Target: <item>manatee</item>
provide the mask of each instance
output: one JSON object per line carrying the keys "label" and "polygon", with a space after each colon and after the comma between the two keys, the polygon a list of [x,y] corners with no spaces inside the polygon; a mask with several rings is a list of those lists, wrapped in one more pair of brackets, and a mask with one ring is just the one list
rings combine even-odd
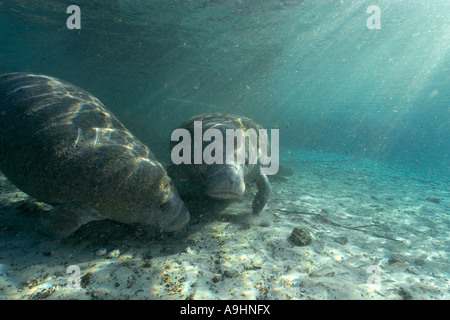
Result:
{"label": "manatee", "polygon": [[113,114],[94,96],[70,83],[49,76],[26,73],[0,74],[0,169],[15,186],[38,201],[52,205],[53,209],[40,215],[40,230],[52,237],[63,238],[71,234],[82,225],[95,220],[107,219],[123,223],[140,223],[157,227],[163,231],[177,231],[189,222],[189,213],[163,166],[159,163],[149,148],[135,138]]}
{"label": "manatee", "polygon": [[[210,114],[201,114],[193,117],[182,124],[180,128],[187,130],[192,138],[191,145],[192,160],[194,156],[195,142],[194,122],[201,121],[202,125],[202,135],[209,129],[218,129],[222,134],[223,154],[226,155],[226,130],[230,129],[234,130],[241,129],[243,145],[234,144],[233,155],[234,161],[230,161],[225,155],[221,164],[215,162],[208,165],[205,160],[200,164],[195,164],[193,160],[189,165],[184,162],[175,164],[173,161],[174,149],[178,143],[177,141],[171,141],[172,160],[167,169],[170,176],[177,181],[188,181],[203,187],[202,191],[212,198],[234,200],[240,200],[243,196],[245,191],[246,183],[250,183],[255,182],[258,189],[252,203],[252,210],[254,214],[259,214],[266,204],[272,192],[271,185],[267,177],[261,170],[261,165],[259,161],[260,152],[259,147],[254,144],[249,142],[250,140],[245,138],[245,134],[248,129],[253,129],[257,132],[262,127],[249,118],[236,115],[216,113]],[[238,161],[237,154],[241,148],[245,148],[245,161]],[[215,141],[211,139],[213,141],[202,142],[202,152]],[[256,156],[256,161],[249,161],[249,150],[252,150]]]}

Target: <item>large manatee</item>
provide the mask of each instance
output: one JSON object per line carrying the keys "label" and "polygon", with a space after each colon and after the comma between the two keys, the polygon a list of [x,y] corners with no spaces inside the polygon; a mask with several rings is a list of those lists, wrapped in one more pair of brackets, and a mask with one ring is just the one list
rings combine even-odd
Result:
{"label": "large manatee", "polygon": [[[191,154],[194,159],[196,134],[203,136],[208,130],[213,129],[224,137],[219,143],[222,144],[223,163],[208,163],[204,161],[196,164],[193,159],[190,164],[184,163],[174,163],[173,158],[181,149],[176,146],[181,144],[176,141],[176,137],[171,141],[172,161],[168,167],[169,175],[176,180],[186,180],[202,186],[206,194],[212,198],[234,200],[240,200],[244,195],[246,183],[256,182],[258,190],[253,200],[252,207],[253,214],[259,214],[266,204],[271,194],[271,185],[266,175],[262,172],[259,158],[261,154],[260,145],[251,142],[247,135],[249,129],[253,129],[257,134],[262,127],[249,118],[230,114],[213,113],[209,114],[201,114],[193,117],[181,125],[180,129],[186,130],[193,139],[191,139]],[[227,130],[235,132],[237,141],[227,156],[226,150]],[[215,140],[202,141],[200,147],[202,153],[210,147]],[[195,123],[201,123],[201,132],[196,132]],[[239,161],[238,154],[241,150],[245,161]],[[250,162],[252,153],[256,157]]]}
{"label": "large manatee", "polygon": [[71,84],[48,76],[23,73],[0,74],[0,169],[10,181],[23,191],[37,200],[55,207],[41,216],[41,229],[51,236],[58,238],[66,237],[89,221],[107,219],[125,223],[140,223],[157,226],[163,231],[175,231],[186,225],[189,220],[189,213],[176,191],[165,170],[148,148],[134,137],[114,115],[94,96]]}

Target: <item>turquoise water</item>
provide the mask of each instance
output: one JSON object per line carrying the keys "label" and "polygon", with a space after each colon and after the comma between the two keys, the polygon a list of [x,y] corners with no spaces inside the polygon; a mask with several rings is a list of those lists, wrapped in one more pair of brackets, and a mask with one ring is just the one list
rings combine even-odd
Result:
{"label": "turquoise water", "polygon": [[[170,159],[170,135],[180,124],[193,115],[208,112],[234,113],[249,117],[268,129],[279,129],[280,163],[294,171],[292,175],[272,182],[273,194],[259,222],[248,218],[248,203],[255,188],[250,187],[244,201],[226,208],[212,207],[211,218],[194,204],[190,226],[178,236],[161,239],[117,226],[92,226],[99,230],[120,228],[110,243],[104,239],[109,233],[100,233],[101,241],[86,230],[63,243],[55,243],[36,234],[26,226],[29,216],[21,217],[20,212],[40,212],[35,202],[17,190],[5,179],[1,180],[2,248],[0,254],[1,296],[6,299],[51,298],[134,298],[146,299],[291,298],[343,299],[347,298],[416,299],[449,299],[449,244],[450,58],[450,2],[446,0],[315,1],[311,0],[143,0],[77,1],[81,14],[81,29],[68,30],[66,8],[73,1],[51,0],[0,0],[0,74],[19,71],[47,74],[70,82],[96,95],[165,165]],[[64,291],[65,269],[51,271],[49,277],[34,278],[29,268],[58,265],[79,264],[84,275],[91,273],[93,281],[78,292]],[[308,226],[313,234],[313,245],[307,249],[292,248],[286,240],[293,227]],[[366,290],[363,286],[367,277],[365,270],[370,264],[379,264],[384,276],[383,291]],[[380,9],[381,29],[369,29],[367,7],[377,5]],[[161,275],[180,285],[176,294],[164,291]],[[284,265],[287,256],[306,256],[312,262]],[[366,233],[344,228],[349,225],[378,224]],[[230,276],[234,271],[249,275],[242,281]],[[349,238],[346,246],[334,241],[336,235]],[[135,242],[150,241],[155,249],[145,249]],[[106,274],[116,274],[118,286],[108,282]],[[207,265],[208,258],[221,256],[216,265]],[[248,254],[258,267],[253,270],[244,256]],[[326,220],[313,220],[321,212],[327,212]],[[14,248],[25,248],[21,257],[13,254]],[[228,253],[217,251],[217,243],[229,249]],[[119,249],[122,255],[108,257],[108,253]],[[136,269],[150,274],[132,277]],[[339,291],[340,281],[350,286]],[[236,237],[227,236],[227,230],[235,232]],[[255,283],[263,283],[255,293]],[[130,277],[134,286],[126,287]],[[177,255],[182,254],[185,259],[182,263]],[[95,254],[105,248],[105,255]],[[185,279],[177,282],[175,275]]]}

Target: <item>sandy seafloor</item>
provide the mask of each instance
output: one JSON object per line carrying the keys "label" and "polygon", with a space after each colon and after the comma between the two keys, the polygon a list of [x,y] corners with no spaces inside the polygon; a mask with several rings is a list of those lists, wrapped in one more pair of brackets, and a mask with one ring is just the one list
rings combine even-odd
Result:
{"label": "sandy seafloor", "polygon": [[[36,231],[38,213],[49,208],[19,191],[0,175],[0,298],[5,299],[450,299],[449,177],[441,172],[422,173],[414,166],[396,165],[326,153],[317,153],[295,150],[283,151],[280,162],[294,171],[292,176],[272,180],[273,194],[268,204],[258,218],[251,214],[251,201],[257,187],[249,186],[244,199],[225,208],[216,203],[190,202],[191,220],[187,228],[175,234],[161,234],[155,230],[103,221],[88,224],[67,239],[53,240]],[[295,247],[288,239],[294,227],[307,228],[312,236],[311,245]],[[69,288],[67,269],[69,265],[78,265],[80,270],[79,288]]]}

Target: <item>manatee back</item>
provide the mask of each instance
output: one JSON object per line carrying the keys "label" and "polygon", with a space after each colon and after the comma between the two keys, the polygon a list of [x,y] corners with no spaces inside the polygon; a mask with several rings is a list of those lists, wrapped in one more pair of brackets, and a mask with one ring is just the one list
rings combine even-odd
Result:
{"label": "manatee back", "polygon": [[58,204],[78,201],[96,206],[104,206],[103,210],[131,209],[136,207],[135,199],[143,199],[139,206],[145,207],[155,203],[158,187],[166,180],[165,171],[147,147],[137,140],[99,100],[87,92],[69,83],[48,76],[19,73],[0,75],[0,170],[20,189],[38,200],[52,204]]}

